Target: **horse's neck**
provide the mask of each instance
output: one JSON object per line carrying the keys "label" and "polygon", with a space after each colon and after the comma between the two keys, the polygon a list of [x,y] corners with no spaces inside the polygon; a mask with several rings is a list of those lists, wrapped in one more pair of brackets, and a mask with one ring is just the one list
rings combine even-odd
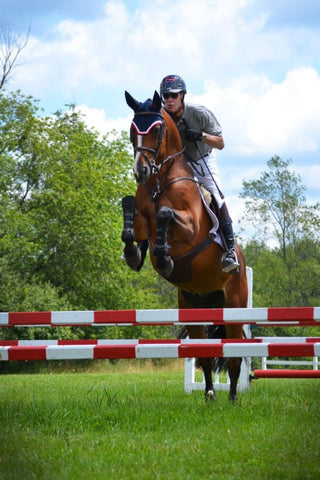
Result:
{"label": "horse's neck", "polygon": [[165,150],[162,155],[163,159],[173,157],[174,161],[170,169],[170,175],[175,176],[192,176],[192,172],[190,167],[187,163],[184,158],[182,141],[177,127],[175,123],[169,114],[163,109],[163,113],[165,120],[166,124],[167,134]]}
{"label": "horse's neck", "polygon": [[167,149],[172,150],[181,151],[183,148],[181,138],[176,124],[170,115],[164,110],[162,110],[167,132]]}
{"label": "horse's neck", "polygon": [[190,166],[189,165],[186,161],[183,153],[177,157],[172,167],[172,170],[171,175],[175,177],[178,176],[184,176],[189,177],[189,176],[193,177],[193,174]]}

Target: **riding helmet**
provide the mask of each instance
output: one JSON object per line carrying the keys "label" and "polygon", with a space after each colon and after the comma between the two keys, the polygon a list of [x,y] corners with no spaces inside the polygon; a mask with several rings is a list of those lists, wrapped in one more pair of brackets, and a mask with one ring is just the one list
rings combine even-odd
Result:
{"label": "riding helmet", "polygon": [[181,92],[186,93],[186,85],[184,81],[180,76],[176,75],[169,75],[165,77],[164,78],[160,85],[160,95],[171,92],[172,93],[176,93]]}

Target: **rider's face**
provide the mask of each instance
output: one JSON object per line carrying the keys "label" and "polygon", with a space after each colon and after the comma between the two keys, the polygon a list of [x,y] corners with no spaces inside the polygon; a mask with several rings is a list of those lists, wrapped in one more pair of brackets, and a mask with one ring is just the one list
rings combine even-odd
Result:
{"label": "rider's face", "polygon": [[173,115],[179,112],[183,106],[183,94],[184,93],[181,92],[177,93],[167,93],[163,95],[163,99],[165,107],[166,110],[172,115]]}

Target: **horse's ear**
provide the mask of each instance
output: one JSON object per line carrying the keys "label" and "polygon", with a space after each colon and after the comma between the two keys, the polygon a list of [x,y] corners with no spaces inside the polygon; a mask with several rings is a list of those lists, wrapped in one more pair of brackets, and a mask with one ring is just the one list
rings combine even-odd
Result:
{"label": "horse's ear", "polygon": [[152,103],[153,107],[157,109],[159,112],[161,109],[161,98],[158,92],[156,91],[155,90]]}
{"label": "horse's ear", "polygon": [[137,101],[126,91],[125,90],[125,95],[126,101],[129,107],[132,108],[136,113],[136,111],[140,104],[141,103]]}

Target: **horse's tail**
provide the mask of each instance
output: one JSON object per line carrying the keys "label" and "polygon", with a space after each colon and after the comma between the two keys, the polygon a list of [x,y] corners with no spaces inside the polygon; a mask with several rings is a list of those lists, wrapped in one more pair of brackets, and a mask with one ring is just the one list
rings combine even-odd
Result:
{"label": "horse's tail", "polygon": [[[206,337],[209,339],[223,339],[227,338],[225,326],[223,325],[209,325],[205,327]],[[212,366],[212,370],[217,373],[223,370],[223,371],[227,369],[227,358],[217,358],[219,357],[211,359]],[[179,332],[178,338],[183,339],[188,338],[188,332],[186,326]],[[200,364],[198,359],[196,359],[196,368],[201,368]]]}
{"label": "horse's tail", "polygon": [[[206,337],[209,339],[226,339],[227,337],[225,325],[207,325],[205,328]],[[215,357],[211,359],[212,369],[215,373],[219,373],[219,372],[227,370],[228,358],[224,357]],[[183,339],[188,338],[188,334],[186,326],[179,332],[178,338]],[[199,361],[196,358],[196,368],[201,368]],[[246,337],[245,333],[243,329],[243,338],[247,338]]]}
{"label": "horse's tail", "polygon": [[[227,337],[225,325],[207,325],[205,328],[206,333],[206,337],[209,339],[226,339]],[[227,367],[228,359],[224,357],[216,357],[211,359],[212,369],[214,372],[218,373],[221,371],[226,371]]]}
{"label": "horse's tail", "polygon": [[[206,335],[208,339],[226,339],[227,337],[226,333],[226,329],[224,325],[209,325],[205,327]],[[212,362],[212,370],[217,373],[221,371],[227,371],[228,358],[224,357],[211,358]],[[243,338],[247,338],[247,337],[245,332],[243,328]],[[245,359],[247,363],[248,359]]]}

